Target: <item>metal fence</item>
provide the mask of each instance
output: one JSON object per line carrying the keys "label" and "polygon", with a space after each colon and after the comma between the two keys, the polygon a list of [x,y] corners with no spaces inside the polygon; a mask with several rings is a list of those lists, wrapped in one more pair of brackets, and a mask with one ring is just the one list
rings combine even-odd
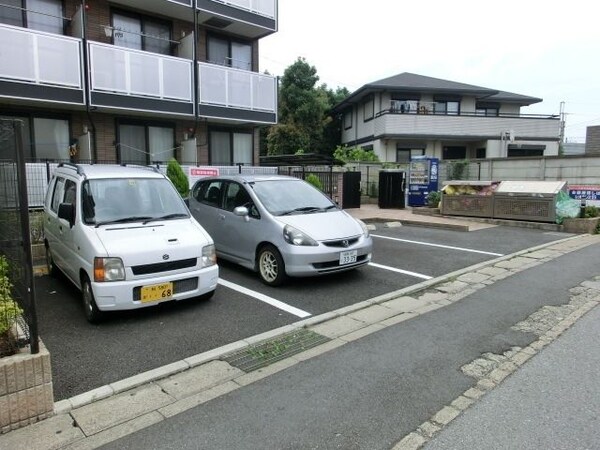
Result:
{"label": "metal fence", "polygon": [[2,261],[0,268],[0,342],[2,351],[8,354],[29,345],[31,353],[38,353],[39,349],[35,303],[35,293],[28,202],[26,172],[23,157],[23,125],[22,121],[0,119],[0,257]]}

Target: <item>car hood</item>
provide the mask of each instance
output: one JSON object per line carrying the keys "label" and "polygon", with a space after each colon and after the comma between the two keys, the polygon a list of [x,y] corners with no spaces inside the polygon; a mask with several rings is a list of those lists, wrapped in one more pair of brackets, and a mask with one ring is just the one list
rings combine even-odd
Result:
{"label": "car hood", "polygon": [[214,243],[208,234],[194,219],[184,219],[149,223],[145,226],[140,223],[107,225],[96,228],[96,232],[108,255],[122,258],[125,266],[141,265],[169,261],[200,257],[203,246]]}
{"label": "car hood", "polygon": [[277,216],[276,219],[284,224],[293,226],[317,241],[321,241],[342,239],[363,234],[362,227],[354,218],[344,211],[339,210],[319,213],[300,214],[285,216]]}

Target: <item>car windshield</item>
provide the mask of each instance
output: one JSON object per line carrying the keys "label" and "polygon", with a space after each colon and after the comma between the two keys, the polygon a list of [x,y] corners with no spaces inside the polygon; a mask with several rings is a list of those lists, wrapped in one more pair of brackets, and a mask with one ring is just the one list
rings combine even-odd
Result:
{"label": "car windshield", "polygon": [[258,181],[252,184],[255,193],[263,205],[271,214],[276,215],[303,214],[337,209],[336,205],[320,191],[311,185],[301,180],[270,180]]}
{"label": "car windshield", "polygon": [[182,199],[167,179],[161,178],[129,178],[125,179],[92,179],[85,182],[83,186],[83,218],[85,223],[98,226],[104,224],[134,222],[138,221],[145,222],[189,217],[189,213]]}

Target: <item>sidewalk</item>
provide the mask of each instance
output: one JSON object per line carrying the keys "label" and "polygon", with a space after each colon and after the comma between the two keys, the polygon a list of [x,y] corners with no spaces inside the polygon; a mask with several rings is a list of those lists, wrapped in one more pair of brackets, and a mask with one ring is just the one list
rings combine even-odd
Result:
{"label": "sidewalk", "polygon": [[[0,436],[0,448],[23,449],[79,449],[96,448],[141,430],[149,429],[207,402],[240,390],[321,355],[335,355],[340,349],[351,348],[363,338],[461,301],[473,295],[482,295],[495,284],[527,270],[542,266],[558,258],[600,243],[600,236],[580,235],[557,241],[463,269],[404,289],[219,348],[95,390],[54,404],[56,416],[34,425]],[[596,280],[580,288],[586,300],[575,304],[566,317],[552,323],[552,329],[545,330],[535,342],[509,356],[503,364],[484,376],[456,402],[437,413],[421,428],[407,435],[397,449],[417,448],[470,406],[567,329],[600,301],[600,282]],[[323,338],[323,343],[304,351],[278,354],[272,350],[285,339],[306,334]],[[268,355],[263,368],[245,371],[232,364],[230,356],[235,353]],[[377,220],[421,220],[406,210],[382,210],[377,213]],[[473,223],[446,218],[437,218],[440,225],[465,225],[470,227]],[[373,212],[372,208],[362,208],[366,220]],[[423,217],[428,223],[432,217]],[[356,211],[350,212],[357,217]]]}

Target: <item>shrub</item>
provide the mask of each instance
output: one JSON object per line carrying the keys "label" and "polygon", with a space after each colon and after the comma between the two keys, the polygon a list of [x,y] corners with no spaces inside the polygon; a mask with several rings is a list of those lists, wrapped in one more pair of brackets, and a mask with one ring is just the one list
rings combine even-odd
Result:
{"label": "shrub", "polygon": [[311,173],[306,177],[305,181],[309,183],[315,187],[316,188],[322,191],[322,184],[320,180],[317,175]]}
{"label": "shrub", "polygon": [[189,182],[187,176],[184,172],[179,163],[173,158],[168,162],[167,171],[167,176],[171,181],[174,185],[181,196],[185,199],[189,194]]}
{"label": "shrub", "polygon": [[13,285],[10,281],[8,274],[9,268],[7,260],[4,256],[0,256],[0,337],[5,337],[5,336],[14,324],[17,318],[23,311],[12,298],[12,289]]}
{"label": "shrub", "polygon": [[466,172],[469,162],[465,160],[461,161],[454,161],[448,164],[447,168],[448,172],[448,179],[453,180],[463,180],[466,174]]}
{"label": "shrub", "polygon": [[597,217],[600,215],[600,209],[595,206],[586,206],[584,212],[584,217],[588,218],[592,218]]}
{"label": "shrub", "polygon": [[441,199],[441,193],[438,191],[433,191],[428,193],[427,198],[427,202],[429,207],[437,208]]}

